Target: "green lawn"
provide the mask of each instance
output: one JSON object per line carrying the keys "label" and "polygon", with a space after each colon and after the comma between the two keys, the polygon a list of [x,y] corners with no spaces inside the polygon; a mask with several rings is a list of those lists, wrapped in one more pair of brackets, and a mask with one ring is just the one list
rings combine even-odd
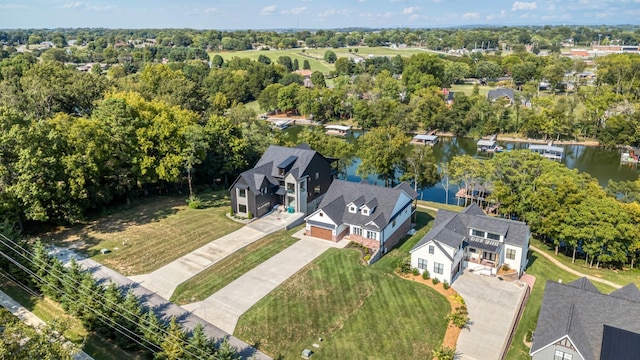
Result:
{"label": "green lawn", "polygon": [[445,204],[437,202],[429,201],[418,200],[418,204],[438,209],[442,209],[459,212],[465,209],[464,208],[464,207],[451,204]]}
{"label": "green lawn", "polygon": [[300,229],[300,226],[288,231],[281,231],[270,235],[251,244],[244,248],[239,250],[193,277],[178,286],[170,300],[180,305],[203,300],[235,280],[239,277],[255,267],[288,247],[299,240],[290,236]]}
{"label": "green lawn", "polygon": [[55,319],[66,318],[69,322],[69,329],[63,334],[67,339],[77,344],[82,344],[82,350],[92,357],[97,360],[132,360],[143,359],[142,356],[124,351],[115,345],[87,331],[79,320],[66,314],[59,304],[45,298],[40,298],[32,296],[24,290],[9,281],[2,281],[1,284],[2,291],[47,323],[51,323]]}
{"label": "green lawn", "polygon": [[633,282],[638,286],[640,286],[640,269],[636,268],[632,269],[625,267],[625,269],[613,269],[603,268],[595,269],[595,261],[594,263],[594,267],[590,268],[588,263],[586,263],[584,259],[576,259],[575,263],[571,263],[571,253],[567,256],[561,252],[557,255],[555,255],[555,250],[548,245],[541,242],[541,241],[532,238],[530,242],[533,245],[551,255],[568,267],[585,274],[608,280],[623,286]]}
{"label": "green lawn", "polygon": [[245,106],[245,107],[253,110],[258,114],[262,113],[265,111],[261,109],[260,105],[257,100],[254,101],[249,102],[243,105]]}
{"label": "green lawn", "polygon": [[[451,91],[457,92],[461,92],[468,96],[472,94],[474,86],[469,84],[455,84],[450,87]],[[479,86],[479,94],[483,96],[487,96],[488,92],[492,90],[496,89],[496,87],[486,86]]]}
{"label": "green lawn", "polygon": [[230,51],[222,52],[210,52],[210,59],[219,54],[225,61],[234,58],[232,57],[246,58],[257,60],[260,55],[264,55],[270,58],[272,62],[277,62],[278,57],[283,56],[288,56],[292,59],[298,59],[300,70],[302,67],[304,60],[308,60],[312,71],[320,71],[327,74],[334,69],[334,65],[328,63],[323,60],[325,52],[329,50],[333,51],[337,57],[361,58],[365,58],[370,55],[381,56],[393,56],[398,55],[408,57],[414,54],[428,52],[419,48],[396,49],[384,47],[358,47],[355,53],[356,48],[351,48],[353,52],[349,52],[349,48],[339,48],[335,49],[331,48],[307,49],[265,50]]}
{"label": "green lawn", "polygon": [[[353,249],[330,249],[263,299],[240,318],[235,335],[277,358],[298,358],[303,349],[308,348],[315,352],[314,359],[406,359],[431,358],[431,350],[440,347],[447,325],[445,318],[450,309],[447,299],[426,286],[405,280],[392,273],[396,265],[428,229],[425,225],[419,232],[372,266],[363,265],[360,251]],[[423,225],[433,219],[428,213],[419,211],[419,224]],[[320,349],[311,348],[312,343],[320,343]]]}
{"label": "green lawn", "polygon": [[[229,210],[228,191],[199,194],[207,207],[203,209],[189,209],[185,201],[186,196],[171,196],[157,197],[152,200],[116,212],[112,215],[103,217],[87,225],[73,227],[53,235],[53,239],[67,243],[74,242],[81,245],[80,249],[87,252],[91,257],[125,275],[134,275],[148,273],[220,237],[240,228],[242,225],[227,218],[226,214]],[[112,253],[104,254],[99,253],[102,248],[111,249]]]}
{"label": "green lawn", "polygon": [[[524,312],[513,339],[506,360],[530,360],[529,349],[523,342],[526,333],[530,330],[534,330],[536,325],[544,291],[546,280],[558,281],[560,279],[565,283],[578,279],[578,276],[571,274],[560,269],[548,260],[535,252],[529,250],[529,266],[525,272],[536,277],[536,281],[528,301]],[[609,293],[615,289],[603,284],[594,282],[594,284],[602,293]]]}

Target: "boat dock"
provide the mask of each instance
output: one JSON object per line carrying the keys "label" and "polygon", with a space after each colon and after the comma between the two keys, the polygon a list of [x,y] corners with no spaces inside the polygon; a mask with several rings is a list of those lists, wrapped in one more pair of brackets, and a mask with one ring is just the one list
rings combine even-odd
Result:
{"label": "boat dock", "polygon": [[432,146],[438,143],[438,136],[430,134],[418,134],[413,137],[410,143],[412,144],[425,145]]}
{"label": "boat dock", "polygon": [[502,148],[497,145],[496,139],[497,135],[495,134],[488,138],[489,139],[484,138],[477,141],[477,153],[491,153],[498,152],[502,151]]}
{"label": "boat dock", "polygon": [[326,134],[330,135],[339,136],[347,136],[351,131],[351,126],[339,125],[325,125],[326,133]]}
{"label": "boat dock", "polygon": [[636,150],[632,148],[627,151],[626,151],[621,154],[620,163],[623,164],[637,165],[640,161],[638,151],[636,151]]}
{"label": "boat dock", "polygon": [[555,161],[562,161],[564,157],[564,148],[556,146],[553,146],[553,142],[549,142],[549,143],[545,145],[537,144],[529,144],[529,150],[536,152],[548,159]]}

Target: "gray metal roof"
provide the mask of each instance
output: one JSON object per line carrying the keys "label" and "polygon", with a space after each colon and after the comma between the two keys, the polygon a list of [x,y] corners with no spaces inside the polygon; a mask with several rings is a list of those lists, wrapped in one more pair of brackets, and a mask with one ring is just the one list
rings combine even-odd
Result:
{"label": "gray metal roof", "polygon": [[630,287],[616,295],[628,294],[624,298],[600,293],[585,277],[568,284],[562,284],[551,281],[547,281],[531,351],[532,353],[540,350],[565,336],[569,336],[578,350],[586,360],[601,360],[601,350],[605,325],[635,333],[640,335],[640,302],[636,301],[637,296]]}
{"label": "gray metal roof", "polygon": [[509,228],[509,224],[504,222],[497,221],[493,221],[490,217],[487,220],[487,216],[471,216],[468,222],[468,226],[475,229],[480,230],[486,231],[492,233],[502,235],[506,235]]}
{"label": "gray metal roof", "polygon": [[413,137],[413,139],[429,141],[433,141],[437,139],[439,137],[435,135],[430,135],[418,134]]}
{"label": "gray metal roof", "polygon": [[[401,194],[406,192],[402,186],[398,186],[391,188],[340,180],[334,180],[327,191],[319,207],[325,213],[336,223],[344,223],[361,226],[365,228],[378,230],[384,228],[391,220],[394,215],[393,210]],[[349,203],[354,203],[358,206],[366,204],[375,204],[375,210],[369,215],[362,215],[360,211],[354,214],[349,212],[346,208]],[[416,192],[410,191],[414,194],[406,194],[414,200],[417,196]]]}

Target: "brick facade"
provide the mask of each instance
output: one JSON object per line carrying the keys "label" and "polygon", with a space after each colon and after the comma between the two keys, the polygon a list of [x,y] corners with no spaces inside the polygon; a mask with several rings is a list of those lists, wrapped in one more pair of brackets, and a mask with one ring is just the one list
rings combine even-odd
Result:
{"label": "brick facade", "polygon": [[405,222],[401,224],[398,228],[385,243],[384,246],[386,249],[386,251],[389,251],[399,243],[401,239],[403,239],[411,228],[411,215]]}
{"label": "brick facade", "polygon": [[378,240],[371,239],[360,236],[358,235],[353,234],[349,235],[349,240],[355,242],[364,246],[371,249],[377,249],[381,246],[380,245]]}

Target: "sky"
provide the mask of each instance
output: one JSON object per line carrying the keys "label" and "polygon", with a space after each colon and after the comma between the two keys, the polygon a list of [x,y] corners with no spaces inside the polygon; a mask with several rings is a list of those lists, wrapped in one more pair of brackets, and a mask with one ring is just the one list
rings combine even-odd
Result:
{"label": "sky", "polygon": [[380,27],[384,28],[413,27],[424,28],[475,25],[591,25],[640,24],[640,0],[525,0],[521,1],[505,0],[208,0],[94,0],[80,1],[58,0],[0,0],[0,29],[29,28],[57,28],[94,27],[117,28],[183,28],[206,29],[322,29],[356,27]]}

